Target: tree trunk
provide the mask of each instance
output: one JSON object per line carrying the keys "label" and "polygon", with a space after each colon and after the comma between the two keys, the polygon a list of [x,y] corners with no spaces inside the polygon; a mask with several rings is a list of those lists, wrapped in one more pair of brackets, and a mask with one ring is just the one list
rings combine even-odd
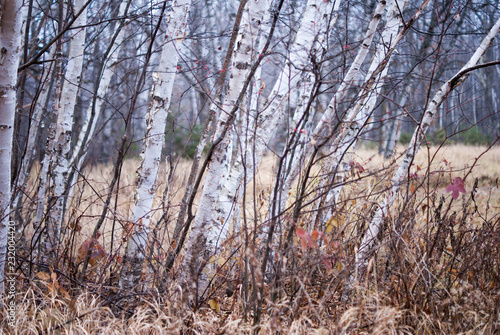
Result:
{"label": "tree trunk", "polygon": [[[36,101],[33,114],[30,123],[30,130],[26,146],[26,154],[22,161],[16,185],[17,189],[14,195],[15,199],[13,203],[17,211],[21,206],[24,192],[31,168],[36,155],[38,140],[39,142],[39,134],[42,127],[42,121],[43,117],[46,112],[46,106],[48,105],[50,96],[53,75],[52,66],[49,66],[46,74],[42,76],[42,80],[40,84],[41,92]],[[56,47],[52,47],[47,59],[54,59]]]}
{"label": "tree trunk", "polygon": [[9,265],[14,261],[10,261],[14,255],[9,248],[9,257],[6,259],[8,248],[8,241],[15,236],[15,227],[9,225],[11,188],[11,166],[14,120],[16,109],[16,91],[17,73],[21,52],[22,23],[24,18],[23,0],[4,0],[0,2],[0,47],[1,51],[0,62],[0,300],[3,296],[4,292],[4,278],[5,272],[10,273],[16,272],[14,266],[9,266],[5,269],[6,261],[9,260]]}
{"label": "tree trunk", "polygon": [[368,83],[376,70],[385,65],[384,69],[376,77],[373,90],[366,92],[362,91],[358,99],[357,105],[361,106],[358,112],[356,107],[350,110],[346,116],[346,120],[352,120],[345,130],[345,134],[339,145],[334,147],[334,152],[326,158],[325,169],[328,171],[333,171],[333,183],[338,185],[331,188],[327,195],[325,206],[330,210],[324,213],[321,217],[320,223],[323,227],[331,217],[336,203],[338,200],[346,172],[349,170],[349,165],[353,151],[361,131],[365,126],[368,120],[372,115],[375,108],[377,99],[380,94],[390,63],[391,57],[387,58],[387,52],[395,47],[397,42],[396,38],[399,28],[402,23],[402,17],[401,12],[406,6],[408,0],[390,0],[387,12],[387,23],[380,40],[377,44],[375,54],[365,78],[365,83]]}
{"label": "tree trunk", "polygon": [[380,1],[377,5],[362,42],[359,51],[334,96],[331,100],[326,110],[310,136],[310,140],[306,142],[306,146],[299,154],[295,155],[289,165],[289,170],[283,183],[283,187],[281,193],[285,196],[281,200],[281,205],[285,204],[288,193],[299,174],[302,166],[306,159],[313,151],[314,147],[319,147],[326,144],[330,135],[328,133],[336,119],[339,112],[339,106],[346,94],[348,90],[353,84],[359,73],[361,66],[369,52],[369,48],[375,35],[376,29],[386,7],[386,1]]}
{"label": "tree trunk", "polygon": [[[47,215],[47,238],[46,251],[52,255],[57,255],[57,251],[59,246],[59,240],[64,214],[64,200],[67,182],[73,125],[74,111],[82,73],[86,30],[86,6],[83,11],[73,24],[79,27],[84,27],[76,31],[71,38],[64,82],[64,88],[59,101],[55,101],[53,113],[57,117],[54,136],[50,139],[52,143],[48,144],[50,149],[46,153],[50,162],[50,166],[49,170],[51,186],[49,192],[49,203]],[[75,0],[74,6],[77,13],[85,6],[85,0]]]}
{"label": "tree trunk", "polygon": [[241,95],[253,64],[257,61],[258,56],[255,50],[255,45],[266,11],[269,6],[268,0],[250,0],[244,12],[240,26],[238,40],[235,46],[232,67],[225,100],[216,127],[214,139],[223,136],[221,141],[215,147],[211,162],[207,169],[205,183],[198,208],[188,240],[184,257],[181,267],[181,281],[185,286],[189,285],[190,293],[195,293],[196,298],[204,294],[210,279],[214,276],[216,263],[214,256],[220,247],[222,239],[227,235],[228,223],[223,220],[218,221],[214,212],[214,206],[217,202],[223,181],[229,170],[229,165],[231,161],[233,130],[233,121],[230,117],[231,111],[238,107],[241,116]]}
{"label": "tree trunk", "polygon": [[[440,106],[454,89],[463,83],[470,73],[474,69],[500,29],[500,17],[489,32],[465,66],[453,77],[441,86],[429,104],[418,127],[414,131],[411,141],[405,153],[402,161],[394,175],[391,182],[391,187],[387,195],[379,206],[367,230],[358,250],[356,261],[356,272],[361,278],[365,273],[368,262],[375,248],[377,237],[381,232],[385,215],[394,202],[398,191],[406,177],[410,166],[424,138],[425,134],[430,126],[437,111]],[[354,284],[355,278],[353,275],[348,284],[347,293]]]}
{"label": "tree trunk", "polygon": [[[123,22],[116,24],[113,34],[116,37],[112,45],[117,47],[112,52],[111,57],[103,65],[104,69],[101,73],[101,77],[98,83],[97,96],[92,99],[86,113],[86,118],[79,134],[77,142],[74,148],[70,163],[70,166],[76,165],[77,170],[80,170],[83,165],[90,140],[92,139],[99,119],[103,104],[107,95],[110,83],[114,73],[114,66],[117,61],[126,33],[126,28]],[[118,17],[121,18],[127,14],[127,11],[130,0],[123,0],[120,5],[118,13]]]}
{"label": "tree trunk", "polygon": [[156,183],[163,145],[165,140],[165,128],[176,74],[180,51],[186,32],[186,28],[190,10],[191,0],[179,0],[173,2],[169,17],[166,38],[166,43],[163,47],[158,72],[153,73],[152,99],[148,114],[146,118],[147,127],[143,145],[141,164],[137,171],[135,202],[132,216],[133,232],[127,244],[124,259],[124,266],[122,270],[120,281],[120,287],[127,289],[134,287],[139,281],[146,252],[146,247],[149,230],[152,206],[156,190]]}

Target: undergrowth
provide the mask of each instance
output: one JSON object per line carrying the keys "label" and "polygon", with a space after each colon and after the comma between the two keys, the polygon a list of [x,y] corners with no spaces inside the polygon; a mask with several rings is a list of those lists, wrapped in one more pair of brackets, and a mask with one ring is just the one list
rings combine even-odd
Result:
{"label": "undergrowth", "polygon": [[[371,159],[358,157],[360,167],[351,173],[335,213],[325,226],[318,226],[314,221],[314,211],[305,206],[296,231],[286,249],[280,240],[274,262],[277,275],[271,280],[263,280],[258,251],[259,241],[252,242],[251,223],[261,223],[259,217],[249,217],[241,232],[229,239],[216,262],[217,274],[213,277],[210,291],[203,300],[187,303],[183,292],[176,282],[178,260],[170,273],[164,267],[164,258],[170,246],[168,239],[152,241],[150,265],[144,272],[144,288],[135,292],[122,292],[118,285],[122,249],[120,245],[127,237],[125,231],[116,232],[114,253],[109,253],[110,234],[105,232],[99,240],[91,241],[86,237],[84,215],[91,209],[76,208],[67,228],[70,238],[57,264],[45,264],[35,261],[28,249],[19,248],[15,306],[16,310],[15,325],[9,324],[7,307],[10,301],[5,300],[0,330],[7,334],[317,334],[496,334],[500,332],[500,240],[499,189],[498,180],[473,178],[468,169],[454,168],[451,162],[440,160],[437,165],[415,163],[406,186],[387,216],[377,249],[370,259],[366,276],[361,276],[354,271],[356,252],[364,232],[373,215],[375,202],[386,188],[392,165],[377,170],[370,165]],[[78,255],[85,243],[97,253],[86,274],[81,273],[81,260]],[[445,191],[457,175],[463,177],[465,192],[455,197]],[[252,205],[266,203],[269,186],[263,185],[258,197],[251,198]],[[354,287],[346,292],[347,282],[356,278]],[[288,213],[280,221],[285,228]],[[86,206],[83,190],[80,205]],[[261,304],[262,315],[255,318]]]}

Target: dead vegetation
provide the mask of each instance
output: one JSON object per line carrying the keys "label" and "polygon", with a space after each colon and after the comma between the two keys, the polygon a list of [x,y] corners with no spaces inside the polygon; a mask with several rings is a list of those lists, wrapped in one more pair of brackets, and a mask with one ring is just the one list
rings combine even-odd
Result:
{"label": "dead vegetation", "polygon": [[[151,242],[149,265],[144,272],[145,288],[140,292],[120,292],[117,283],[124,242],[127,238],[127,222],[132,204],[135,161],[127,161],[119,194],[98,240],[89,239],[100,214],[110,167],[98,166],[88,170],[87,179],[79,182],[65,232],[69,237],[57,265],[38,263],[27,248],[19,248],[15,327],[8,324],[5,309],[0,328],[6,334],[251,334],[381,334],[494,334],[500,332],[500,196],[498,184],[500,149],[495,147],[474,161],[487,148],[451,147],[422,149],[411,170],[409,181],[385,220],[386,234],[370,261],[366,275],[347,297],[344,291],[347,279],[354,275],[354,260],[362,235],[373,214],[373,207],[384,190],[393,166],[368,149],[358,150],[356,160],[362,168],[355,171],[347,182],[335,215],[323,228],[311,221],[315,211],[305,206],[291,244],[285,251],[285,232],[281,233],[275,263],[279,276],[272,282],[263,281],[256,247],[260,241],[244,246],[246,241],[252,241],[253,228],[265,220],[273,166],[271,158],[260,169],[256,184],[248,187],[241,231],[230,238],[215,263],[217,271],[206,299],[190,305],[183,303],[183,293],[175,283],[176,267],[169,273],[164,266],[165,258],[172,246],[170,235],[189,162],[180,162],[164,204],[156,203],[154,238]],[[457,177],[463,178],[465,191],[455,199],[445,189]],[[94,256],[87,272],[82,274],[82,255],[90,249]],[[264,311],[257,323],[255,318],[259,303]],[[163,179],[158,190],[160,200],[167,181]],[[285,230],[287,217],[285,213],[281,221]],[[315,189],[313,178],[309,188]]]}

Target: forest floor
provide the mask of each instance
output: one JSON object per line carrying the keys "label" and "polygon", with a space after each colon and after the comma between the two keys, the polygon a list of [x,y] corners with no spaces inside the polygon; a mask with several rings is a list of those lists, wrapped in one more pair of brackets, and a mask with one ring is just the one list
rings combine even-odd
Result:
{"label": "forest floor", "polygon": [[[97,257],[85,276],[80,275],[82,247],[88,241],[103,207],[102,203],[107,194],[112,168],[108,165],[98,165],[89,169],[85,181],[79,183],[70,205],[65,252],[58,267],[38,267],[30,277],[24,264],[16,279],[15,320],[9,324],[6,300],[0,323],[0,333],[19,334],[252,334],[259,330],[261,334],[500,334],[500,146],[491,148],[454,145],[421,148],[409,172],[411,177],[386,219],[387,233],[370,263],[366,279],[356,284],[348,298],[343,297],[343,289],[350,278],[360,237],[371,217],[375,203],[381,200],[395,167],[394,161],[384,161],[375,150],[364,147],[357,150],[352,160],[352,170],[341,195],[341,205],[325,226],[318,227],[311,220],[315,208],[305,208],[298,225],[309,236],[316,234],[315,243],[307,244],[299,234],[295,238],[291,263],[282,277],[276,299],[266,298],[262,303],[264,308],[258,326],[254,325],[257,297],[251,294],[252,285],[245,287],[242,278],[244,253],[240,252],[233,258],[236,269],[222,271],[209,300],[193,308],[181,302],[174,282],[164,284],[162,291],[152,287],[138,295],[119,292],[116,280],[126,237],[122,234],[133,205],[135,171],[138,160],[126,160],[120,181],[118,201],[110,206],[114,215],[109,213],[98,242],[99,248],[110,251],[112,243],[114,253]],[[277,161],[269,156],[260,168],[254,185],[248,187],[245,210],[247,221],[263,222]],[[165,187],[169,185],[167,223],[174,222],[190,167],[189,161],[180,160],[177,164],[173,178],[167,184],[167,168],[161,167],[158,199],[162,198]],[[171,225],[160,225],[163,205],[158,201],[153,218],[160,242],[152,257],[152,265],[160,270],[170,245],[169,234]],[[464,181],[464,190],[454,199],[446,189],[458,177]],[[262,292],[269,293],[273,288],[267,284]],[[29,257],[19,250],[20,260]],[[314,189],[315,179],[311,178],[310,188]],[[395,157],[404,150],[398,147]]]}

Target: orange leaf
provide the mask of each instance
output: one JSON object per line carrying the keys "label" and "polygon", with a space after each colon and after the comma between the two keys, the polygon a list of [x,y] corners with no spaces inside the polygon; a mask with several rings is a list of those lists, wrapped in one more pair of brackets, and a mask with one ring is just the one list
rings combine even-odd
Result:
{"label": "orange leaf", "polygon": [[320,233],[316,230],[314,230],[311,234],[311,236],[315,242],[316,242],[318,238],[320,235]]}
{"label": "orange leaf", "polygon": [[39,272],[36,274],[36,278],[37,277],[42,280],[45,281],[49,281],[50,279],[50,275],[48,273],[44,272]]}
{"label": "orange leaf", "polygon": [[326,244],[327,242],[326,237],[324,233],[315,229],[311,234],[311,237],[315,240],[313,241],[317,241],[318,238],[322,238]]}
{"label": "orange leaf", "polygon": [[84,261],[86,257],[88,252],[90,252],[89,262],[92,266],[99,260],[106,256],[106,253],[104,249],[95,238],[90,238],[84,241],[78,250],[77,257],[79,262]]}

